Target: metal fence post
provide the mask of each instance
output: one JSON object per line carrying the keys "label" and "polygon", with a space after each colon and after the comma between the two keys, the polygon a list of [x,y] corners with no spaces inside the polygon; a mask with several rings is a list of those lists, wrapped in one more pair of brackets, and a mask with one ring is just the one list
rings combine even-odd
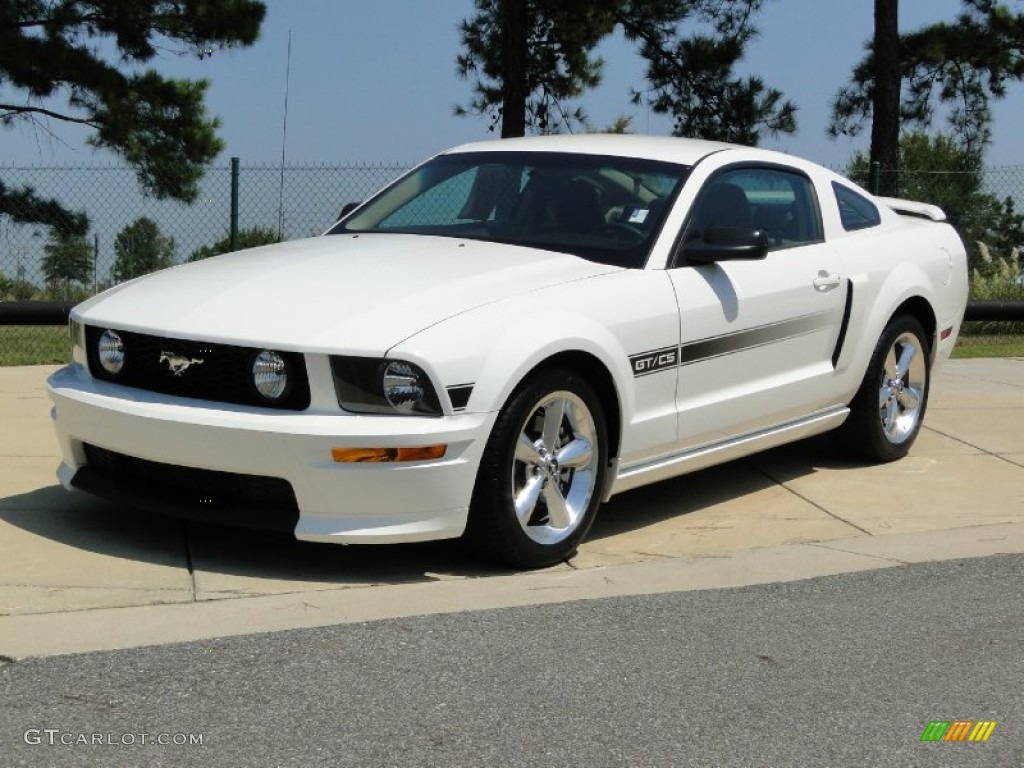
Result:
{"label": "metal fence post", "polygon": [[233,252],[238,250],[238,238],[239,190],[239,157],[231,157],[231,203],[230,226],[230,250]]}
{"label": "metal fence post", "polygon": [[874,161],[870,163],[869,180],[869,191],[874,195],[879,195],[881,191],[881,166],[879,161]]}

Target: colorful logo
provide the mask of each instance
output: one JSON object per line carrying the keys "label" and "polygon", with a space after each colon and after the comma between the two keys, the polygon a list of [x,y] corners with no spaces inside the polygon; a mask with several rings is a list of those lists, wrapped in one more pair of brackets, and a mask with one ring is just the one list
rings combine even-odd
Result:
{"label": "colorful logo", "polygon": [[997,721],[980,721],[957,720],[953,721],[931,721],[925,729],[920,740],[924,742],[951,741],[959,741],[984,742],[988,740],[997,724]]}

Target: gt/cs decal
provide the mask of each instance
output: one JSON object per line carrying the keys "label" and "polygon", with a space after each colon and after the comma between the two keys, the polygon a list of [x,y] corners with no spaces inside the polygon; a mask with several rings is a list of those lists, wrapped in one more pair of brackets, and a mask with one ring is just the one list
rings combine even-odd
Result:
{"label": "gt/cs decal", "polygon": [[678,347],[673,346],[629,356],[634,377],[643,376],[667,369],[674,368],[678,365],[679,359]]}

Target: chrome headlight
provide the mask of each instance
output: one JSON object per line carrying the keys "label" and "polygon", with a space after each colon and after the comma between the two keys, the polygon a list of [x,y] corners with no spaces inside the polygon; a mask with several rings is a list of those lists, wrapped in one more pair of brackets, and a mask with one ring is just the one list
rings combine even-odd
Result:
{"label": "chrome headlight", "polygon": [[331,366],[339,405],[345,410],[356,413],[406,415],[440,416],[442,412],[437,395],[428,375],[420,366],[406,361],[351,357],[331,356]]}
{"label": "chrome headlight", "polygon": [[269,350],[263,350],[255,356],[251,368],[252,382],[257,392],[264,398],[268,400],[278,400],[287,392],[289,380],[287,364],[283,357],[279,353]]}
{"label": "chrome headlight", "polygon": [[116,376],[122,371],[125,359],[125,353],[123,341],[117,332],[107,329],[100,334],[97,340],[97,360],[104,371],[111,376]]}

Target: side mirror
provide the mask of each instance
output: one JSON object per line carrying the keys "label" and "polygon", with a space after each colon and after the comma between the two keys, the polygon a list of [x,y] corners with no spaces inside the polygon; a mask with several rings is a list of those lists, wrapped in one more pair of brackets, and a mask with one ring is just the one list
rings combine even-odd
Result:
{"label": "side mirror", "polygon": [[766,258],[769,243],[766,231],[759,229],[749,229],[740,227],[710,226],[704,230],[703,238],[694,239],[682,246],[682,256],[685,263],[696,265],[707,265],[722,261],[747,260],[757,260]]}
{"label": "side mirror", "polygon": [[338,220],[345,218],[349,214],[361,205],[361,202],[349,202],[344,204],[342,208],[338,217]]}

